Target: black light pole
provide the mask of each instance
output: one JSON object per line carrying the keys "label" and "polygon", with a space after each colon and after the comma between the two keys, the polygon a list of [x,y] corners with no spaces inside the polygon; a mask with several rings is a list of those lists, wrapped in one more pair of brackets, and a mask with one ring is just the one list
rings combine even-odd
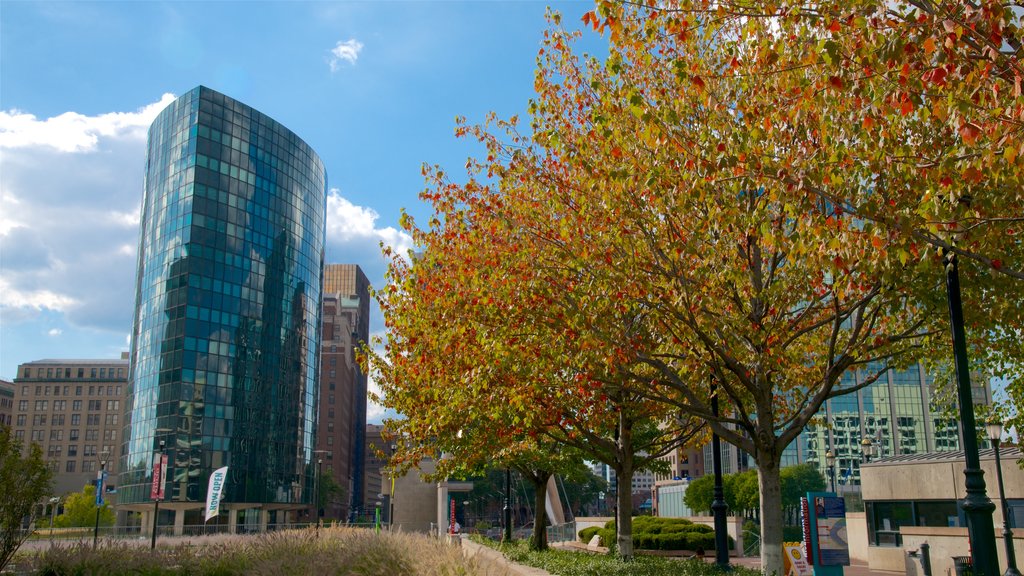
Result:
{"label": "black light pole", "polygon": [[161,464],[159,472],[159,478],[154,479],[154,483],[159,482],[158,495],[154,499],[154,510],[153,527],[151,537],[151,549],[155,549],[158,527],[159,506],[160,498],[159,493],[164,490],[162,479],[166,475],[164,468],[165,464],[163,461],[165,446],[165,440],[159,440],[159,453],[158,457]]}
{"label": "black light pole", "polygon": [[[729,555],[727,533],[727,521],[726,517],[728,506],[724,499],[724,491],[722,473],[721,440],[716,432],[712,434],[712,447],[714,482],[713,501],[711,505],[714,521],[716,562],[721,569],[729,570]],[[717,389],[713,377],[710,384],[711,397],[711,405],[713,416],[717,419],[719,412]]]}
{"label": "black light pole", "polygon": [[315,500],[315,504],[317,508],[317,529],[319,529],[320,523],[321,525],[323,513],[321,493],[322,473],[322,465],[323,459],[318,457],[318,466],[316,478]]}
{"label": "black light pole", "polygon": [[960,415],[961,434],[965,453],[965,485],[966,496],[961,505],[966,514],[973,570],[977,576],[994,576],[998,574],[993,516],[995,505],[988,496],[979,457],[966,340],[956,253],[945,253],[947,295],[953,344]]}
{"label": "black light pole", "polygon": [[93,548],[97,548],[100,514],[103,503],[103,497],[102,492],[104,488],[104,475],[106,462],[107,452],[102,452],[100,463],[100,468],[97,473],[96,486],[96,495],[95,499],[96,509]]}
{"label": "black light pole", "polygon": [[1013,540],[1013,533],[1009,527],[1008,520],[1010,511],[1005,497],[999,447],[1002,433],[1002,423],[996,420],[992,420],[985,425],[995,453],[999,494],[1003,518],[1003,535],[1007,567],[1004,576],[1022,576],[1017,568]]}
{"label": "black light pole", "polygon": [[835,456],[831,450],[826,452],[825,457],[827,466],[827,470],[829,477],[831,489],[832,492],[836,492],[835,475],[835,466],[836,460]]}
{"label": "black light pole", "polygon": [[[389,496],[389,513],[388,515],[389,529],[393,529],[394,525],[394,511],[395,489],[395,471],[393,466],[389,475],[390,476],[391,488]],[[392,459],[397,449],[397,444],[392,443],[390,446]]]}
{"label": "black light pole", "polygon": [[512,514],[511,505],[511,473],[510,468],[506,467],[504,511],[504,520],[505,524],[504,529],[503,541],[507,543],[512,543],[512,535],[511,518]]}

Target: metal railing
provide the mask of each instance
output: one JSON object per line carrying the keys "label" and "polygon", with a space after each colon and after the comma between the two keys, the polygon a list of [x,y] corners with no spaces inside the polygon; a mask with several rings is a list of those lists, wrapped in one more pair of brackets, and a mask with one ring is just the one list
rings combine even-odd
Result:
{"label": "metal railing", "polygon": [[760,556],[760,536],[759,532],[751,530],[745,530],[742,532],[743,540],[743,554],[745,557],[756,556]]}
{"label": "metal railing", "polygon": [[548,526],[546,529],[547,531],[547,538],[549,543],[560,542],[575,541],[577,538],[575,520],[564,524]]}

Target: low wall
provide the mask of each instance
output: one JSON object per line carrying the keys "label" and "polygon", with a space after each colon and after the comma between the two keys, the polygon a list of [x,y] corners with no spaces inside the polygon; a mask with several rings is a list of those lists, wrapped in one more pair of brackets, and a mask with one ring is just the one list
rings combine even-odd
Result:
{"label": "low wall", "polygon": [[[962,528],[902,526],[900,532],[903,543],[901,550],[919,550],[921,543],[928,542],[931,565],[931,573],[936,576],[954,575],[952,556],[968,556],[970,548],[967,528]],[[1001,529],[997,529],[996,546],[999,566],[1004,570],[1006,566],[1004,541],[1001,535]],[[1014,534],[1013,541],[1016,558],[1024,558],[1024,535]],[[905,565],[907,576],[921,576],[922,572],[919,561],[907,561]]]}
{"label": "low wall", "polygon": [[868,563],[869,559],[868,537],[867,532],[865,513],[861,512],[847,512],[846,516],[847,526],[847,535],[851,560],[856,560],[861,562]]}
{"label": "low wall", "polygon": [[509,561],[499,552],[490,548],[473,542],[468,538],[463,538],[460,543],[464,556],[474,561],[481,570],[477,573],[486,576],[551,576],[546,571],[536,568],[515,564]]}

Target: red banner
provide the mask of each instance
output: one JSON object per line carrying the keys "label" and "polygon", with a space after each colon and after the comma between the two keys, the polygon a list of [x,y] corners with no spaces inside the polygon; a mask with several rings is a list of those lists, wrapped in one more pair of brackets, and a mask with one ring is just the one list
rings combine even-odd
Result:
{"label": "red banner", "polygon": [[162,455],[154,461],[151,488],[151,500],[163,500],[165,495],[166,471],[168,455]]}

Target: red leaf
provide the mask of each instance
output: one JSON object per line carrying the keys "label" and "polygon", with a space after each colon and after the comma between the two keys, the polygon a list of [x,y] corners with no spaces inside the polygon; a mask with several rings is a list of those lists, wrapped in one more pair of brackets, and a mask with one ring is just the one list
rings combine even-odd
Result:
{"label": "red leaf", "polygon": [[834,88],[838,90],[843,90],[843,82],[841,78],[837,76],[829,76],[829,84]]}
{"label": "red leaf", "polygon": [[695,76],[697,75],[691,77],[691,82],[701,90],[704,90],[705,86],[705,82],[698,76]]}
{"label": "red leaf", "polygon": [[840,31],[841,27],[840,23],[836,20],[832,20],[828,26],[828,30],[831,32],[838,32]]}

